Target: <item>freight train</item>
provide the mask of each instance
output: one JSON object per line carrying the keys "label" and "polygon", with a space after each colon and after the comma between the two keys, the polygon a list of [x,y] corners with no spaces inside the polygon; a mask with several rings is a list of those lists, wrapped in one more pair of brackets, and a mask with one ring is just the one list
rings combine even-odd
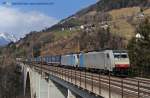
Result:
{"label": "freight train", "polygon": [[32,58],[28,59],[28,61],[33,62],[40,63],[42,62],[43,64],[52,65],[70,68],[76,68],[80,70],[86,70],[94,72],[102,73],[106,74],[110,73],[114,75],[127,75],[130,64],[128,55],[127,51],[123,50],[103,50],[101,51],[96,51],[84,53],[84,52],[79,53],[75,53],[63,55],[50,56],[40,57]]}

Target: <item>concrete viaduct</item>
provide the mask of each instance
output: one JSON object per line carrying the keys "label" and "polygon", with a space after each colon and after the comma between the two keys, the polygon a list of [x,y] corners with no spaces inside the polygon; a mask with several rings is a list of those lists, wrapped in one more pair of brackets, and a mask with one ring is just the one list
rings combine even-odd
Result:
{"label": "concrete viaduct", "polygon": [[81,72],[72,70],[68,70],[64,68],[59,67],[55,67],[38,64],[29,64],[21,62],[17,62],[21,68],[21,70],[24,82],[24,96],[30,96],[30,98],[150,98],[150,86],[146,86],[147,81],[143,81],[140,83],[137,81],[134,82],[133,80],[128,80],[130,79],[122,81],[117,78],[111,78],[105,77],[100,75],[98,76],[88,73]]}

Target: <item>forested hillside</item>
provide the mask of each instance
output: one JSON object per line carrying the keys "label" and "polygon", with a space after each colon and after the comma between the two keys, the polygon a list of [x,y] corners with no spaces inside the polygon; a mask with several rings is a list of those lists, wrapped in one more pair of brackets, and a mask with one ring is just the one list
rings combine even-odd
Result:
{"label": "forested hillside", "polygon": [[[72,15],[65,19],[64,19],[57,24],[49,28],[44,29],[41,31],[34,31],[29,34],[24,38],[14,44],[13,43],[9,45],[10,49],[14,52],[16,56],[31,56],[33,51],[36,56],[40,55],[51,54],[56,54],[65,53],[76,52],[77,50],[78,44],[80,47],[80,51],[88,51],[107,48],[116,49],[124,49],[128,46],[128,41],[134,36],[135,36],[136,27],[138,26],[139,22],[143,20],[145,17],[149,17],[150,13],[149,4],[150,6],[150,1],[148,0],[102,0]],[[82,25],[84,28],[80,29]],[[116,45],[117,42],[122,42],[117,44]],[[102,36],[106,36],[106,38],[104,37]]]}

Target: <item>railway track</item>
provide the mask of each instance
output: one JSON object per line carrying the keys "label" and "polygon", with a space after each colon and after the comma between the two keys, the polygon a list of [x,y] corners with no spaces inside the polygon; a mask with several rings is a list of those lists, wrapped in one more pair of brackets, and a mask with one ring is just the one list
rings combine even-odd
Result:
{"label": "railway track", "polygon": [[135,77],[133,78],[141,81],[150,82],[150,79],[138,77]]}
{"label": "railway track", "polygon": [[[100,76],[101,80],[102,83],[107,85],[107,83],[108,85],[110,80],[111,87],[121,89],[122,85],[122,81],[123,82],[123,86],[124,92],[127,91],[133,92],[133,90],[136,95],[138,92],[138,88],[140,85],[140,91],[141,95],[143,93],[149,96],[150,96],[150,82],[146,81],[139,80],[135,79],[125,79],[113,77],[112,79],[112,77],[104,76]],[[94,83],[98,83],[99,81],[99,76],[96,74],[87,73],[86,76],[86,77],[89,81],[93,81]],[[81,77],[83,81],[85,79],[85,75],[84,72],[77,71],[76,75],[78,76],[82,76]],[[68,73],[67,72],[65,68],[64,73]],[[75,77],[74,75],[73,77]],[[144,96],[143,94],[142,96]]]}

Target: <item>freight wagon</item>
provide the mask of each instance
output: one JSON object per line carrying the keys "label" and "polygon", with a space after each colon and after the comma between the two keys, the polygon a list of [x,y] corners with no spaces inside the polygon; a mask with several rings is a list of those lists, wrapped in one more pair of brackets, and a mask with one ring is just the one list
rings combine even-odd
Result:
{"label": "freight wagon", "polygon": [[76,67],[78,66],[78,54],[69,54],[67,55],[62,55],[61,58],[61,65],[65,66],[69,66]]}

